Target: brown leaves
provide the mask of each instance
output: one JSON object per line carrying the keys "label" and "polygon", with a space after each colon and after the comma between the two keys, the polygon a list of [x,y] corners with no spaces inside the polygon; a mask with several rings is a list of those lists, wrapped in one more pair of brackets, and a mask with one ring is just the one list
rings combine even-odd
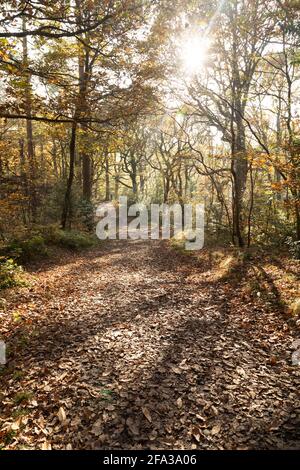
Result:
{"label": "brown leaves", "polygon": [[214,426],[211,431],[211,435],[214,436],[220,433],[221,429],[221,426],[222,425],[218,424]]}
{"label": "brown leaves", "polygon": [[41,450],[45,450],[47,451],[52,450],[52,447],[50,442],[46,441],[44,441],[41,446]]}
{"label": "brown leaves", "polygon": [[179,409],[181,409],[183,405],[183,403],[182,398],[178,398],[176,402]]}
{"label": "brown leaves", "polygon": [[135,436],[138,436],[140,432],[139,427],[137,423],[133,418],[129,417],[126,421],[127,428],[128,428],[130,433]]}
{"label": "brown leaves", "polygon": [[97,436],[99,436],[101,434],[103,427],[103,421],[102,419],[98,419],[93,425],[92,429],[92,433]]}
{"label": "brown leaves", "polygon": [[144,415],[149,422],[150,423],[152,423],[152,419],[151,415],[149,411],[146,407],[142,407],[142,411]]}
{"label": "brown leaves", "polygon": [[[286,443],[277,441],[277,429],[283,430],[281,435],[293,436],[297,422],[289,410],[295,409],[295,417],[298,412],[297,384],[300,372],[289,363],[293,335],[282,318],[257,306],[262,300],[261,296],[245,306],[237,286],[212,283],[204,265],[186,265],[183,257],[171,256],[160,245],[128,244],[122,253],[110,251],[110,245],[86,258],[71,254],[62,265],[55,265],[39,273],[41,280],[23,297],[8,301],[7,312],[20,307],[24,316],[29,315],[33,318],[30,342],[25,347],[13,350],[16,369],[0,377],[3,412],[0,422],[0,440],[9,450],[23,446],[30,449],[153,448],[207,449],[268,446],[275,447]],[[3,332],[12,340],[16,334],[16,324],[6,322]],[[44,277],[54,292],[50,300],[44,297],[44,289],[39,289]],[[32,393],[31,398],[18,404],[14,398],[26,391]],[[267,434],[260,433],[261,422],[266,424]],[[250,327],[245,330],[242,326],[244,322]],[[276,423],[269,417],[276,414]],[[31,308],[26,310],[26,301]]]}
{"label": "brown leaves", "polygon": [[178,375],[182,373],[181,369],[179,367],[171,366],[171,370],[176,374],[178,374]]}
{"label": "brown leaves", "polygon": [[63,407],[60,407],[58,412],[57,415],[59,420],[62,425],[64,425],[66,421],[67,417],[66,419],[66,413]]}
{"label": "brown leaves", "polygon": [[193,427],[192,431],[192,435],[197,442],[199,443],[201,439],[201,432],[198,427]]}

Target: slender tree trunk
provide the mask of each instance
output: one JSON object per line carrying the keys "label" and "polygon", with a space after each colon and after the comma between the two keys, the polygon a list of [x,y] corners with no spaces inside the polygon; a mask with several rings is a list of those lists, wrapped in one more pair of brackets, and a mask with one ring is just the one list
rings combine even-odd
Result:
{"label": "slender tree trunk", "polygon": [[250,247],[251,243],[251,226],[252,216],[254,205],[254,186],[253,171],[252,164],[250,164],[250,184],[251,182],[250,191],[251,191],[250,196],[250,206],[248,216],[248,231],[247,244],[248,248]]}
{"label": "slender tree trunk", "polygon": [[56,178],[58,178],[59,172],[58,173],[57,155],[57,148],[55,139],[53,139],[52,146],[52,150],[51,155],[52,153],[53,168],[54,174]]}
{"label": "slender tree trunk", "polygon": [[114,182],[115,180],[114,187],[114,194],[115,200],[118,200],[119,198],[119,176],[120,171],[118,162],[117,161],[117,155],[115,152],[114,157]]}
{"label": "slender tree trunk", "polygon": [[300,214],[299,201],[296,201],[295,209],[296,221],[296,233],[297,241],[300,242]]}
{"label": "slender tree trunk", "polygon": [[[36,178],[36,163],[34,146],[33,133],[33,128],[31,119],[32,113],[31,88],[31,78],[30,74],[27,70],[24,75],[26,79],[25,94],[25,99],[26,115],[28,119],[26,119],[27,150],[27,152],[29,171],[28,186],[30,201],[30,213],[32,222],[36,222],[37,210]],[[23,65],[26,70],[28,68],[28,47],[27,36],[24,36],[23,41]],[[23,31],[27,30],[26,29],[26,20],[23,16]]]}
{"label": "slender tree trunk", "polygon": [[144,170],[144,166],[143,163],[140,163],[139,168],[139,187],[140,193],[142,197],[144,196],[145,184]]}
{"label": "slender tree trunk", "polygon": [[168,200],[170,189],[170,180],[169,176],[165,176],[164,179],[164,195],[163,202],[166,203],[168,202]]}
{"label": "slender tree trunk", "polygon": [[293,190],[291,191],[293,198],[293,203],[295,215],[295,231],[296,241],[299,241],[300,243],[300,195],[299,191],[295,190]]}
{"label": "slender tree trunk", "polygon": [[82,155],[82,180],[83,198],[84,200],[89,202],[91,201],[92,189],[92,184],[91,163],[91,159],[87,152],[83,152]]}
{"label": "slender tree trunk", "polygon": [[239,102],[237,102],[235,97],[235,102],[233,114],[232,133],[232,164],[233,186],[233,234],[235,242],[237,242],[238,246],[242,248],[245,246],[244,235],[245,218],[244,195],[247,179],[248,166],[245,139],[245,129],[242,120],[242,108]]}
{"label": "slender tree trunk", "polygon": [[[20,137],[19,142],[19,160],[20,172],[22,188],[22,192],[28,201],[28,192],[27,177],[25,167],[25,156],[24,143],[24,139]],[[24,206],[22,210],[22,215],[24,226],[28,222],[26,219],[26,214],[28,214],[28,209],[24,210]]]}
{"label": "slender tree trunk", "polygon": [[69,155],[70,153],[70,158],[69,173],[68,177],[64,203],[62,214],[61,223],[62,229],[66,229],[67,224],[68,220],[70,223],[71,213],[71,196],[72,186],[74,178],[75,161],[76,153],[76,138],[77,124],[76,119],[72,125],[70,144]]}
{"label": "slender tree trunk", "polygon": [[105,151],[105,201],[109,201],[110,199],[110,183],[109,166],[109,156],[108,151]]}
{"label": "slender tree trunk", "polygon": [[[89,112],[87,101],[88,85],[90,74],[90,51],[88,47],[89,37],[85,38],[86,43],[83,47],[82,43],[78,43],[79,51],[78,59],[79,81],[79,110],[82,116],[87,117]],[[88,129],[86,124],[81,124],[83,139],[83,143],[84,149],[81,154],[82,170],[82,196],[85,201],[90,202],[92,194],[92,164],[90,155],[88,149]],[[80,11],[80,7],[77,1],[78,12]]]}
{"label": "slender tree trunk", "polygon": [[134,156],[132,156],[130,162],[131,172],[130,170],[130,175],[132,186],[132,190],[134,195],[134,199],[137,200],[138,196],[138,192],[137,175],[137,164],[135,159]]}

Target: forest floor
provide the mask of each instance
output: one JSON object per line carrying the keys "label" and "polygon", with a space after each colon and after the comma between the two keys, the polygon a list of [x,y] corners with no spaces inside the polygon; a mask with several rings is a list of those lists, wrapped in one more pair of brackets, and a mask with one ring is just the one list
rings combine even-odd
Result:
{"label": "forest floor", "polygon": [[37,263],[30,268],[30,286],[10,290],[2,294],[1,336],[8,343],[8,363],[2,370],[0,378],[1,407],[0,439],[3,449],[294,449],[300,447],[300,402],[299,398],[300,368],[291,364],[292,344],[299,336],[299,321],[289,315],[286,304],[299,290],[299,264],[284,258],[252,258],[238,261],[222,251],[203,250],[199,255],[188,255],[162,241],[115,241],[80,254],[61,252],[53,259]]}

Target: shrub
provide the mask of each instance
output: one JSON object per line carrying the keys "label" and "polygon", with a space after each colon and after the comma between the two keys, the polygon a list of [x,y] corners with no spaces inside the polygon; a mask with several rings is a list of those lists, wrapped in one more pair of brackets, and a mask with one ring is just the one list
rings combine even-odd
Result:
{"label": "shrub", "polygon": [[21,266],[19,266],[16,262],[11,259],[5,259],[3,256],[0,260],[0,289],[16,286],[22,284],[20,277],[20,275],[23,271]]}
{"label": "shrub", "polygon": [[57,225],[48,225],[44,226],[40,226],[36,227],[36,231],[42,236],[45,241],[47,245],[55,244],[59,243],[60,235],[61,231]]}
{"label": "shrub", "polygon": [[10,258],[16,260],[22,264],[34,260],[48,256],[48,251],[47,247],[52,245],[74,250],[78,250],[88,248],[94,245],[95,241],[94,237],[88,234],[73,230],[68,231],[64,231],[58,228],[58,226],[52,225],[48,226],[37,226],[30,233],[22,234],[22,239],[16,239],[9,244],[1,248],[0,254],[6,258]]}
{"label": "shrub", "polygon": [[47,251],[44,238],[40,235],[35,235],[30,238],[29,239],[22,242],[21,247],[23,255],[27,258],[43,257],[43,256],[47,255]]}
{"label": "shrub", "polygon": [[73,230],[64,231],[53,225],[40,229],[47,244],[52,245],[59,246],[73,250],[78,250],[91,247],[95,244],[95,239],[90,235],[80,231]]}
{"label": "shrub", "polygon": [[40,235],[34,235],[29,238],[25,240],[14,240],[7,248],[8,253],[14,258],[20,260],[18,261],[24,262],[42,257],[47,256],[47,250],[44,238]]}
{"label": "shrub", "polygon": [[86,234],[75,231],[64,231],[60,230],[59,233],[59,237],[56,244],[58,244],[69,249],[73,250],[77,250],[81,249],[88,248],[94,245],[95,241],[92,237]]}

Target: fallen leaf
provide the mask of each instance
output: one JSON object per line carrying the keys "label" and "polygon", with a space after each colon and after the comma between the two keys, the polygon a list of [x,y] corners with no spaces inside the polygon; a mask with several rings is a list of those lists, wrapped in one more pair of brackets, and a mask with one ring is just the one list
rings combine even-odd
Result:
{"label": "fallen leaf", "polygon": [[46,441],[44,441],[41,446],[41,450],[52,450],[52,447],[50,443]]}
{"label": "fallen leaf", "polygon": [[133,419],[134,418],[129,417],[126,421],[126,424],[132,434],[137,436],[138,434],[139,436],[139,429],[137,425]]}
{"label": "fallen leaf", "polygon": [[142,411],[147,420],[151,423],[152,423],[152,419],[151,415],[149,411],[146,407],[142,407]]}
{"label": "fallen leaf", "polygon": [[242,367],[237,367],[236,370],[239,375],[245,378],[247,377],[247,375],[245,371]]}
{"label": "fallen leaf", "polygon": [[177,367],[172,366],[171,368],[173,372],[177,374],[181,374],[183,372]]}
{"label": "fallen leaf", "polygon": [[218,433],[221,431],[221,427],[220,424],[215,425],[212,429],[211,432],[212,437],[214,435],[220,434]]}
{"label": "fallen leaf", "polygon": [[182,408],[183,402],[181,398],[178,398],[176,404],[177,402],[177,405],[179,409]]}
{"label": "fallen leaf", "polygon": [[65,411],[63,407],[60,407],[58,412],[57,415],[59,420],[61,424],[64,424],[66,420],[66,415]]}
{"label": "fallen leaf", "polygon": [[16,431],[19,430],[20,424],[20,419],[18,419],[18,420],[12,423],[11,428],[12,431]]}
{"label": "fallen leaf", "polygon": [[192,431],[192,435],[198,443],[199,441],[200,443],[200,440],[201,438],[199,429],[195,427],[193,427]]}
{"label": "fallen leaf", "polygon": [[92,429],[92,433],[96,435],[100,435],[102,431],[103,425],[103,423],[102,419],[99,419],[93,424]]}

